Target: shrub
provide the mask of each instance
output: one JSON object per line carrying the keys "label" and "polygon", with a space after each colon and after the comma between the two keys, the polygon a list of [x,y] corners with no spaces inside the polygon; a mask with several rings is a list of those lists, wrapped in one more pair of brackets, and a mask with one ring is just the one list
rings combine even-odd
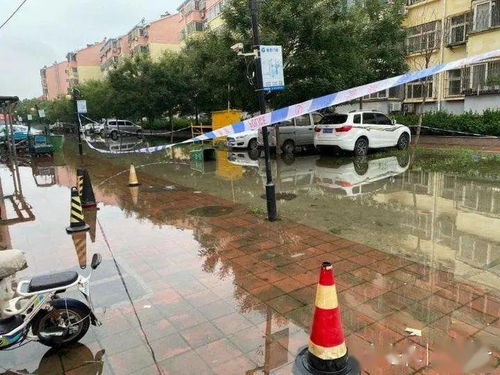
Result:
{"label": "shrub", "polygon": [[[500,136],[500,110],[487,110],[482,114],[471,112],[467,112],[457,115],[442,111],[425,113],[422,120],[422,125],[438,129],[451,130],[495,136]],[[418,124],[418,115],[414,114],[407,114],[403,115],[395,115],[394,117],[398,123],[410,126]],[[422,134],[445,134],[438,130],[431,130],[422,128]],[[447,132],[446,134],[454,134]]]}

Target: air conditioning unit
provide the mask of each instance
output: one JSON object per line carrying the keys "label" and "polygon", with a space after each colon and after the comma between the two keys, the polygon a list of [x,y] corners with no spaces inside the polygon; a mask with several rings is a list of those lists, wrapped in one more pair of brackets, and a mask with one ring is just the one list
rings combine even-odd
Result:
{"label": "air conditioning unit", "polygon": [[390,113],[395,112],[401,112],[402,108],[402,103],[400,102],[392,102],[390,103],[389,104],[389,111]]}

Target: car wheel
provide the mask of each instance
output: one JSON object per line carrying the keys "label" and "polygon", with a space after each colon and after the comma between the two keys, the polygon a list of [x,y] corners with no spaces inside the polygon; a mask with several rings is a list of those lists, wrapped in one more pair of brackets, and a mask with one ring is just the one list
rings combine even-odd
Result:
{"label": "car wheel", "polygon": [[113,139],[117,139],[118,137],[118,132],[115,130],[114,130],[110,133],[110,137]]}
{"label": "car wheel", "polygon": [[408,148],[409,144],[409,136],[407,133],[403,133],[399,138],[397,144],[397,148],[400,150],[404,150]]}
{"label": "car wheel", "polygon": [[291,140],[286,140],[282,146],[282,151],[285,153],[293,153],[295,150],[295,143]]}
{"label": "car wheel", "polygon": [[368,140],[367,138],[362,137],[357,140],[354,147],[354,155],[357,156],[366,156],[368,152],[369,145]]}
{"label": "car wheel", "polygon": [[258,147],[258,143],[256,138],[254,138],[250,140],[248,144],[248,149],[251,150],[256,150]]}
{"label": "car wheel", "polygon": [[369,166],[368,160],[366,156],[359,156],[355,158],[354,159],[353,163],[354,165],[354,169],[356,173],[360,176],[361,176],[365,175],[368,170],[368,166]]}

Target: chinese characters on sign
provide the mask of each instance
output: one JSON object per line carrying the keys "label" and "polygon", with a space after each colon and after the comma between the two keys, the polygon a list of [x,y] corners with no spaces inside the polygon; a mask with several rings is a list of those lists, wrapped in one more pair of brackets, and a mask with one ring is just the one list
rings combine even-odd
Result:
{"label": "chinese characters on sign", "polygon": [[283,90],[285,86],[284,79],[283,65],[282,48],[281,46],[267,46],[261,45],[260,49],[261,67],[262,71],[263,85],[264,90],[274,91]]}

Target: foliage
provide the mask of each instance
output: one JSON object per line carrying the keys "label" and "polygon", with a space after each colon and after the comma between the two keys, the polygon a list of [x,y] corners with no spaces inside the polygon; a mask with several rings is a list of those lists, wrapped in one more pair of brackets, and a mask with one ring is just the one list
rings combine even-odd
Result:
{"label": "foliage", "polygon": [[[145,129],[151,129],[155,130],[162,129],[170,129],[171,124],[169,119],[161,119],[159,118],[151,121],[147,121],[142,124]],[[184,118],[178,117],[174,117],[172,121],[173,121],[173,128],[177,130],[177,129],[181,129],[190,126],[195,120]]]}
{"label": "foliage", "polygon": [[[495,136],[500,136],[500,110],[487,110],[482,114],[471,112],[467,112],[457,115],[442,111],[425,113],[422,120],[422,126],[432,127],[437,129],[452,130]],[[398,123],[406,125],[416,125],[418,122],[418,115],[414,114],[408,114],[406,115],[395,115],[394,117]],[[423,129],[423,133],[429,134],[429,130]],[[437,130],[432,133],[440,134],[444,133]]]}
{"label": "foliage", "polygon": [[[406,69],[404,45],[405,35],[401,27],[403,16],[401,11],[404,3],[400,0],[386,4],[377,0],[364,0],[348,7],[345,1],[331,0],[268,0],[260,3],[260,25],[262,44],[277,44],[283,46],[286,90],[268,95],[268,100],[273,108],[284,106],[401,73]],[[244,42],[246,50],[251,49],[250,20],[247,0],[233,0],[225,10],[224,17],[228,28],[236,40]]]}
{"label": "foliage", "polygon": [[113,97],[111,89],[107,80],[102,81],[94,80],[90,80],[78,86],[80,92],[80,96],[87,101],[88,117],[96,121],[100,121],[101,119],[113,117],[112,105],[113,101]]}

